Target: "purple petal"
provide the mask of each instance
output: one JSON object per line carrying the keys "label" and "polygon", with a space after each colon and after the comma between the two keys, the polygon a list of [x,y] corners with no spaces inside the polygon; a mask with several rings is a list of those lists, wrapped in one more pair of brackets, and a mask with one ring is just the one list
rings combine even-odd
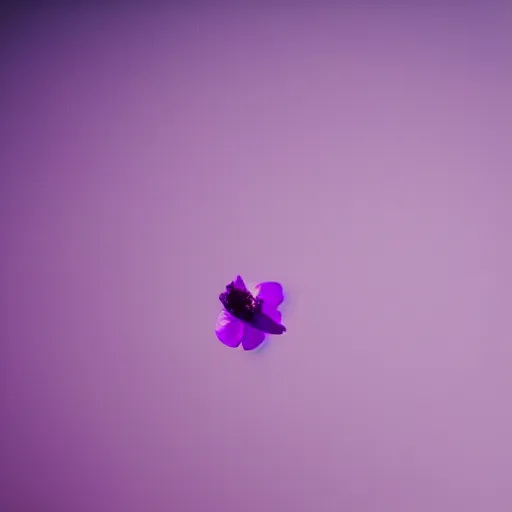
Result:
{"label": "purple petal", "polygon": [[264,302],[262,310],[264,314],[265,314],[278,324],[281,324],[282,319],[282,315],[281,312],[274,308],[270,306],[265,306]]}
{"label": "purple petal", "polygon": [[[262,313],[254,315],[254,316],[251,320],[250,325],[262,332],[269,334],[278,335],[282,334],[286,332],[286,328],[282,324],[275,321],[268,315],[262,312]],[[276,312],[272,315],[277,317]]]}
{"label": "purple petal", "polygon": [[238,275],[236,279],[233,282],[235,288],[241,290],[247,290],[247,288],[241,276]]}
{"label": "purple petal", "polygon": [[262,299],[266,303],[273,306],[276,307],[283,302],[284,298],[283,289],[280,283],[274,282],[264,282],[256,285],[254,289],[255,297]]}
{"label": "purple petal", "polygon": [[262,332],[247,324],[244,324],[244,332],[242,338],[242,345],[245,350],[253,350],[260,346],[263,342],[265,338],[265,334]]}
{"label": "purple petal", "polygon": [[217,318],[215,331],[218,338],[221,342],[230,347],[235,348],[240,345],[244,331],[244,326],[241,320],[234,317],[223,309],[219,314]]}

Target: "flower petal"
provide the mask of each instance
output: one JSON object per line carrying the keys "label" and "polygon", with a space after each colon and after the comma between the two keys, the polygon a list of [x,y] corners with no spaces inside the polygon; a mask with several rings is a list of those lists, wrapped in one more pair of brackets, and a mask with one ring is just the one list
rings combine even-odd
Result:
{"label": "flower petal", "polygon": [[254,296],[263,300],[263,302],[276,307],[283,302],[284,298],[283,288],[280,283],[274,282],[264,282],[257,284],[254,288]]}
{"label": "flower petal", "polygon": [[242,345],[245,350],[253,350],[260,346],[263,342],[265,338],[265,333],[262,332],[247,324],[244,324],[244,332],[242,338]]}
{"label": "flower petal", "polygon": [[279,322],[275,322],[274,318],[280,318],[280,313],[275,310],[269,316],[263,312],[254,316],[251,320],[250,325],[262,332],[269,334],[278,335],[282,334],[286,332],[286,328]]}
{"label": "flower petal", "polygon": [[272,320],[278,324],[281,324],[282,320],[282,316],[281,312],[274,308],[270,306],[266,306],[264,302],[263,305],[262,312],[272,319]]}
{"label": "flower petal", "polygon": [[244,331],[244,326],[242,321],[234,317],[223,309],[219,314],[217,318],[215,331],[218,338],[221,342],[230,347],[235,348],[240,345]]}

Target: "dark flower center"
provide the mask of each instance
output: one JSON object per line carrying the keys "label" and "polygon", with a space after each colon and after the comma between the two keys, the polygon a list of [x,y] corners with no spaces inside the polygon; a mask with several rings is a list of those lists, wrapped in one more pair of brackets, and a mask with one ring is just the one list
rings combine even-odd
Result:
{"label": "dark flower center", "polygon": [[234,287],[232,283],[226,287],[226,291],[219,296],[220,301],[228,312],[234,316],[244,321],[250,321],[259,310],[261,306],[261,302],[253,297],[251,293],[246,290],[241,290]]}

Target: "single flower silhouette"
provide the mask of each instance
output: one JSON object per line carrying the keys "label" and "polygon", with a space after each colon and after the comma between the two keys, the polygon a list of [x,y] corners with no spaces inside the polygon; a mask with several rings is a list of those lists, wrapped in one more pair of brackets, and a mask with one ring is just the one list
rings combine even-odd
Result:
{"label": "single flower silhouette", "polygon": [[241,343],[244,350],[252,350],[260,346],[264,340],[266,334],[274,334],[279,335],[284,333],[286,329],[281,323],[281,314],[277,309],[284,299],[282,286],[276,282],[265,282],[257,284],[251,291],[247,288],[241,276],[237,276],[235,280],[226,286],[226,291],[218,297],[225,308],[219,313],[216,324],[216,335],[221,342],[230,347],[237,348]]}

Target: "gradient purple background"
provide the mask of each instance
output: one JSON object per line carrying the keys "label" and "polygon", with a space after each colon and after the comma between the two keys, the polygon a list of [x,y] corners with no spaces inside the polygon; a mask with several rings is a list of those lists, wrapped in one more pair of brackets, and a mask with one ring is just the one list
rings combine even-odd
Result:
{"label": "gradient purple background", "polygon": [[[227,8],[55,8],[11,11],[0,36],[1,79],[0,184],[0,510],[36,512],[170,511],[275,512],[510,512],[512,508],[512,324],[511,320],[512,202],[512,11],[498,8]],[[280,280],[289,294],[282,309],[288,333],[254,354],[228,349],[215,339],[214,328],[221,290],[239,272],[248,280]]]}

